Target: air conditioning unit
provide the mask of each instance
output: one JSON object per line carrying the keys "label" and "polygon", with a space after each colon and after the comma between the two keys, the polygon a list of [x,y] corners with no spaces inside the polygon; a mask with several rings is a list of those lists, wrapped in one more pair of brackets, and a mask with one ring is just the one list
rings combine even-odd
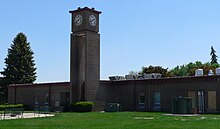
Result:
{"label": "air conditioning unit", "polygon": [[220,68],[216,68],[216,75],[220,75]]}
{"label": "air conditioning unit", "polygon": [[145,72],[143,76],[145,80],[146,79],[157,79],[161,78],[161,75],[163,74],[157,73],[145,74]]}
{"label": "air conditioning unit", "polygon": [[195,76],[203,76],[203,69],[196,69],[195,74]]}
{"label": "air conditioning unit", "polygon": [[109,79],[111,81],[115,81],[119,80],[118,76],[110,76]]}
{"label": "air conditioning unit", "polygon": [[117,76],[119,77],[119,81],[124,80],[125,80],[125,77],[123,76]]}
{"label": "air conditioning unit", "polygon": [[121,76],[110,76],[109,79],[111,81],[116,81],[125,80],[125,77]]}
{"label": "air conditioning unit", "polygon": [[128,80],[135,80],[139,77],[136,75],[125,75],[125,79]]}

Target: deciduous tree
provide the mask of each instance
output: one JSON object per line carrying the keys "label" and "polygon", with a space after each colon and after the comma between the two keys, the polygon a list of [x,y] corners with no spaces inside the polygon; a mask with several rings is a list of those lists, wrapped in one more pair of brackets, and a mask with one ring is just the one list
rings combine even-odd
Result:
{"label": "deciduous tree", "polygon": [[161,66],[154,66],[150,65],[149,67],[142,67],[142,69],[141,74],[146,73],[147,74],[154,73],[158,73],[162,74],[162,78],[163,77],[169,76],[167,75],[168,73],[168,68],[164,68]]}

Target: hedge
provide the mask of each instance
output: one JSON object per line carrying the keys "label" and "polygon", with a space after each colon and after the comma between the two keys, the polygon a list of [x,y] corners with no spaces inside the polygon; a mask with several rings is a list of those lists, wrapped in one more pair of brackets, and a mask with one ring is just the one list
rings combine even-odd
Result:
{"label": "hedge", "polygon": [[91,112],[93,107],[94,107],[94,103],[92,102],[84,101],[86,102],[80,102],[72,103],[71,106],[72,107],[72,111],[79,112]]}
{"label": "hedge", "polygon": [[4,110],[10,108],[23,108],[25,106],[22,104],[1,104],[0,106],[0,110]]}

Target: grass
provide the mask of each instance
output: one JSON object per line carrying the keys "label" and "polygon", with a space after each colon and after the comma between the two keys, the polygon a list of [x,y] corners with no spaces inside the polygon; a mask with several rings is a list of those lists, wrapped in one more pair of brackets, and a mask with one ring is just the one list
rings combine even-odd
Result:
{"label": "grass", "polygon": [[6,120],[0,120],[0,129],[9,129],[13,128],[20,129],[27,129],[25,128],[32,129],[213,129],[220,128],[220,115],[203,115],[187,117],[179,116],[167,116],[162,113],[137,112],[126,112],[108,113],[93,112],[89,113],[61,113],[57,116],[53,117],[41,118],[26,119]]}

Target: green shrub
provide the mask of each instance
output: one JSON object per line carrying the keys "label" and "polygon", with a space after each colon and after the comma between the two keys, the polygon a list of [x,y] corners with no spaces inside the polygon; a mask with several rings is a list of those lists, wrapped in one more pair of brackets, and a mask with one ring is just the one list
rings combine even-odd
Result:
{"label": "green shrub", "polygon": [[75,102],[77,103],[72,103],[71,105],[72,111],[79,112],[91,112],[93,107],[94,107],[94,103],[92,102]]}
{"label": "green shrub", "polygon": [[3,110],[11,108],[23,108],[25,106],[22,104],[4,104],[0,105],[0,110]]}

